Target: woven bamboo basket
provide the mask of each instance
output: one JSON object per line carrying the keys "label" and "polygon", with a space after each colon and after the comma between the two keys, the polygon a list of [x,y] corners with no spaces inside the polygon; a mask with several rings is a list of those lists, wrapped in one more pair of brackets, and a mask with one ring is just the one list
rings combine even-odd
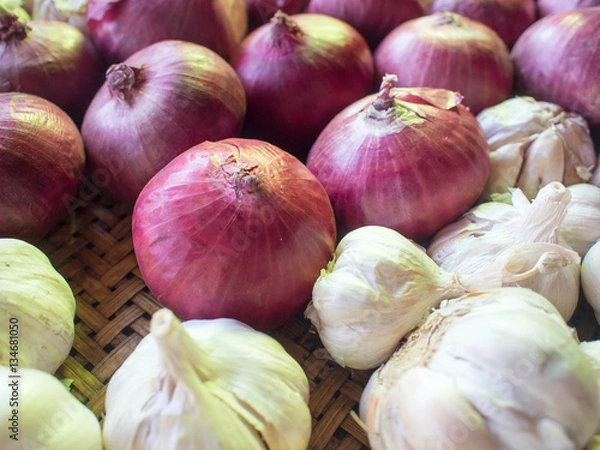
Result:
{"label": "woven bamboo basket", "polygon": [[[68,281],[76,297],[77,307],[74,345],[70,355],[56,373],[58,377],[72,380],[72,393],[102,421],[106,387],[112,375],[135,348],[142,338],[148,334],[151,315],[160,307],[142,279],[133,250],[131,231],[132,205],[116,201],[107,194],[93,189],[86,193],[83,189],[75,200],[67,217],[37,245],[46,253],[55,267]],[[309,380],[311,391],[309,406],[314,421],[310,449],[319,450],[365,450],[369,448],[366,433],[351,415],[351,411],[357,412],[360,395],[372,371],[357,371],[347,370],[327,359],[317,334],[311,329],[310,322],[302,317],[298,317],[271,333],[302,366]],[[572,321],[582,341],[597,337],[597,325],[590,307],[582,301]]]}

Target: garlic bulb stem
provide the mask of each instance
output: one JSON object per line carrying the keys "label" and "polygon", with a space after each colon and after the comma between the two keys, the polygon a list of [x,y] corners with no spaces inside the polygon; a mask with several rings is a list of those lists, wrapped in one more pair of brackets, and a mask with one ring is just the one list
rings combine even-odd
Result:
{"label": "garlic bulb stem", "polygon": [[[174,376],[182,376],[186,379],[193,379],[197,377],[203,382],[211,378],[210,367],[210,355],[205,352],[203,348],[196,343],[181,325],[179,321],[170,310],[163,308],[154,314],[151,321],[150,328],[152,334],[156,342],[159,353],[166,369]],[[193,367],[190,363],[190,358],[184,355],[194,355],[194,361],[206,361],[206,364],[198,364]]]}
{"label": "garlic bulb stem", "polygon": [[547,242],[556,243],[558,240],[558,232],[560,225],[564,219],[571,195],[564,185],[558,182],[551,182],[544,188],[539,191],[538,195],[524,214],[521,215],[519,220],[507,222],[503,225],[501,224],[498,228],[509,234],[514,241],[519,243],[532,242]]}

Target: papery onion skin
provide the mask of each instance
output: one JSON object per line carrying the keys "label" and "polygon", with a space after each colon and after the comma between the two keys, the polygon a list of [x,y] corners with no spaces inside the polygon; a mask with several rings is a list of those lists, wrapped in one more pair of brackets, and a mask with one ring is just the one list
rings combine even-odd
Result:
{"label": "papery onion skin", "polygon": [[248,19],[244,0],[172,0],[168,1],[154,0],[89,0],[86,13],[86,27],[96,46],[108,63],[119,63],[137,51],[151,44],[164,40],[183,40],[206,46],[228,60],[247,31]]}
{"label": "papery onion skin", "polygon": [[377,48],[374,54],[376,77],[380,80],[386,72],[396,74],[398,78],[397,87],[430,87],[441,88],[460,92],[464,97],[463,104],[469,107],[472,113],[476,114],[485,108],[499,103],[509,97],[512,91],[514,70],[508,49],[498,34],[486,25],[448,11],[441,11],[405,22],[390,32]]}
{"label": "papery onion skin", "polygon": [[[101,173],[109,191],[121,199],[134,202],[145,184],[163,167],[178,154],[205,140],[217,140],[237,136],[241,130],[246,108],[244,89],[233,68],[216,53],[203,46],[184,41],[166,40],[146,47],[107,71],[107,80],[96,94],[85,115],[82,125],[82,133],[92,172]],[[128,74],[132,77],[132,86],[118,86]]]}
{"label": "papery onion skin", "polygon": [[592,128],[600,128],[600,7],[595,7],[560,13],[539,19],[522,34],[511,51],[515,69],[516,88],[518,93],[557,104],[565,109],[581,114]]}
{"label": "papery onion skin", "polygon": [[[335,117],[323,131],[309,152],[307,166],[325,187],[334,208],[339,236],[364,225],[379,225],[394,229],[404,236],[413,239],[423,239],[431,236],[443,226],[455,220],[475,202],[485,186],[490,167],[489,148],[484,135],[474,116],[461,105],[456,93],[439,89],[417,88],[395,88],[389,93],[394,102],[388,106],[389,116],[372,111],[378,95],[369,96],[351,105]],[[418,95],[442,98],[450,103],[444,107],[435,107]],[[402,113],[403,108],[410,108],[417,113]]]}
{"label": "papery onion skin", "polygon": [[101,83],[102,62],[98,53],[90,40],[83,33],[73,26],[60,21],[32,20],[23,24],[0,13],[0,79],[0,92],[21,92],[39,96],[54,103],[66,112],[78,123],[81,119],[89,103]]}
{"label": "papery onion skin", "polygon": [[543,17],[557,13],[592,7],[600,6],[600,0],[537,0],[537,8],[538,16]]}
{"label": "papery onion skin", "polygon": [[351,26],[335,18],[319,14],[298,14],[291,16],[278,12],[271,22],[260,27],[247,36],[242,42],[232,64],[243,84],[247,95],[247,114],[243,134],[247,137],[260,139],[273,143],[303,160],[310,147],[320,132],[334,116],[346,106],[373,91],[373,61],[372,54],[364,38]]}
{"label": "papery onion skin", "polygon": [[181,319],[228,317],[240,320],[260,330],[276,328],[301,312],[306,307],[314,283],[334,252],[336,238],[334,214],[325,190],[314,176],[297,158],[267,142],[240,138],[232,138],[216,142],[204,142],[181,154],[165,167],[145,186],[134,207],[132,227],[135,253],[145,282],[161,304],[170,309]]}
{"label": "papery onion skin", "polygon": [[266,23],[272,18],[277,11],[281,11],[289,15],[297,14],[304,12],[310,0],[245,0],[248,12],[249,30],[253,30]]}
{"label": "papery onion skin", "polygon": [[31,242],[39,240],[60,220],[75,197],[84,173],[85,159],[83,142],[75,124],[66,113],[47,100],[29,94],[17,93],[0,93],[0,236],[17,238]]}
{"label": "papery onion skin", "polygon": [[383,38],[397,26],[404,22],[425,15],[419,0],[311,0],[307,9],[308,13],[326,14],[335,17],[348,23],[358,30],[368,42],[372,49],[376,48]]}
{"label": "papery onion skin", "polygon": [[488,26],[498,33],[508,48],[512,47],[518,38],[536,19],[536,0],[429,0],[429,5],[425,8],[428,14],[445,10],[451,11],[461,15],[480,22]]}

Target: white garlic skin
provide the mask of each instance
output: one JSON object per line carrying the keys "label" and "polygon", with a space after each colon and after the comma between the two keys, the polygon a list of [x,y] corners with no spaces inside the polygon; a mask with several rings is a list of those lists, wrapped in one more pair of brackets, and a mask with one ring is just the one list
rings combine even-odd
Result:
{"label": "white garlic skin", "polygon": [[[455,223],[441,229],[432,239],[427,249],[428,255],[445,270],[465,274],[501,269],[505,274],[502,285],[527,287],[543,295],[559,309],[565,320],[569,320],[576,308],[579,299],[580,281],[580,257],[562,236],[560,227],[565,219],[572,192],[559,182],[551,182],[542,188],[532,202],[518,188],[512,192],[512,205],[499,202],[487,202],[474,207]],[[555,261],[550,265],[543,265],[549,261]]]}
{"label": "white garlic skin", "polygon": [[[46,372],[35,369],[20,368],[15,374],[9,367],[0,366],[0,395],[4,400],[0,405],[0,420],[2,424],[2,431],[0,435],[0,447],[4,450],[22,450],[26,449],[43,450],[103,450],[100,422],[94,413],[69,392],[65,385],[54,376]],[[14,397],[12,383],[18,383],[18,397]],[[12,406],[9,400],[17,400],[17,404]],[[10,437],[16,433],[17,441]]]}
{"label": "white garlic skin", "polygon": [[574,333],[557,311],[545,298],[528,289],[511,287],[471,294],[443,303],[394,355],[389,361],[372,375],[360,401],[360,415],[368,430],[372,450],[452,449],[461,450],[580,450],[594,434],[600,419],[600,399],[595,374]]}
{"label": "white garlic skin", "polygon": [[587,122],[581,115],[565,111],[558,105],[525,96],[517,96],[482,111],[478,114],[477,119],[485,133],[491,149],[490,157],[491,161],[490,175],[482,196],[483,201],[489,201],[494,195],[507,193],[510,188],[520,188],[528,198],[533,199],[542,187],[553,181],[557,181],[567,185],[589,181],[597,162],[596,153]]}
{"label": "white garlic skin", "polygon": [[[19,366],[25,368],[36,368],[53,374],[67,357],[72,347],[75,333],[74,324],[76,301],[68,282],[54,268],[46,255],[36,247],[24,241],[16,239],[5,238],[0,240],[0,322],[6,325],[0,327],[0,364],[8,366],[10,357],[10,338],[18,339]],[[9,322],[15,327],[9,331]]]}
{"label": "white garlic skin", "polygon": [[562,222],[560,228],[560,236],[583,258],[592,245],[600,239],[600,187],[587,183],[578,183],[568,186],[567,188],[571,194],[571,199],[567,208],[565,217]]}
{"label": "white garlic skin", "polygon": [[581,266],[581,285],[584,297],[594,310],[596,319],[600,324],[600,241],[598,241],[589,249],[583,259]]}
{"label": "white garlic skin", "polygon": [[233,319],[191,320],[181,324],[168,309],[161,309],[154,314],[151,323],[151,333],[142,340],[133,352],[111,378],[106,393],[106,413],[103,429],[105,450],[212,449],[216,450],[259,449],[306,450],[311,434],[311,416],[308,407],[309,387],[307,378],[301,367],[274,338]]}

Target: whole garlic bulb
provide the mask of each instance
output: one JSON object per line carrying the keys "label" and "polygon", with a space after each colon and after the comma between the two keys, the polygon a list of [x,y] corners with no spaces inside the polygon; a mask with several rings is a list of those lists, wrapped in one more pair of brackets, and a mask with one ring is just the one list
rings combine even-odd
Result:
{"label": "whole garlic bulb", "polygon": [[71,394],[62,382],[49,373],[35,369],[19,368],[16,372],[5,366],[0,366],[0,395],[4,400],[0,405],[0,420],[2,424],[2,433],[0,433],[0,447],[4,450],[21,450],[25,449],[46,450],[103,450],[100,422],[92,411]]}
{"label": "whole garlic bulb", "polygon": [[[512,260],[504,266],[528,276],[519,278],[506,278],[503,286],[520,286],[530,288],[543,295],[555,305],[566,320],[570,319],[576,308],[579,299],[580,281],[580,257],[561,236],[560,227],[566,215],[571,196],[570,191],[558,182],[552,182],[542,188],[531,203],[519,189],[512,192],[513,205],[496,202],[488,202],[475,207],[456,222],[442,229],[432,238],[427,249],[428,255],[445,270],[463,274],[470,274],[496,266],[509,256]],[[526,271],[527,265],[531,268],[530,272]]]}
{"label": "whole garlic bulb", "polygon": [[312,298],[304,314],[315,327],[325,348],[339,365],[355,369],[368,369],[377,367],[388,359],[397,348],[402,338],[421,322],[426,315],[444,299],[452,298],[483,287],[501,286],[500,276],[460,275],[443,270],[427,256],[424,249],[394,230],[379,226],[365,226],[347,233],[338,244],[333,259],[321,273],[313,288]]}
{"label": "whole garlic bulb", "polygon": [[360,400],[360,415],[368,430],[369,441],[373,450],[387,449],[534,450],[580,450],[594,434],[600,417],[600,400],[595,374],[574,333],[557,311],[544,297],[526,288],[510,287],[469,294],[442,304],[393,356],[390,360],[372,375]]}
{"label": "whole garlic bulb", "polygon": [[106,393],[103,433],[105,450],[196,449],[262,449],[303,450],[307,448],[311,433],[311,416],[307,405],[309,393],[308,380],[301,367],[274,338],[233,319],[192,320],[180,323],[169,309],[161,309],[152,316],[150,332],[111,378]]}
{"label": "whole garlic bulb", "polygon": [[0,242],[0,321],[6,326],[0,326],[0,364],[10,366],[12,343],[18,347],[18,366],[25,368],[36,368],[53,374],[66,358],[72,347],[75,333],[74,322],[76,300],[68,283],[54,268],[46,255],[36,247],[24,241],[10,238],[2,238]]}
{"label": "whole garlic bulb", "polygon": [[491,162],[490,175],[482,196],[483,200],[489,201],[494,194],[506,194],[509,188],[518,187],[532,200],[537,194],[540,188],[553,181],[557,181],[567,185],[589,181],[597,162],[594,146],[586,120],[579,114],[568,112],[556,104],[536,100],[532,97],[518,96],[479,112],[477,118],[487,138],[491,151],[490,156]]}

